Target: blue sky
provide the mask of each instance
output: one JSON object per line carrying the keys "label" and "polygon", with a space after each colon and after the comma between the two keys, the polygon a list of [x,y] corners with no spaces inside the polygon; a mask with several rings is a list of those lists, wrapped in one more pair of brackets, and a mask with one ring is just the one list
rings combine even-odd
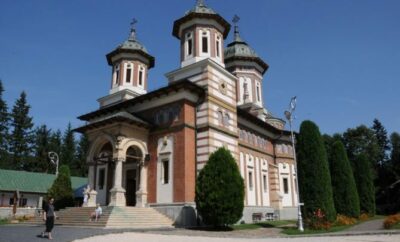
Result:
{"label": "blue sky", "polygon": [[[309,119],[317,123],[323,133],[343,132],[347,128],[363,124],[370,126],[374,118],[379,118],[389,132],[400,131],[400,30],[400,1],[396,0],[231,0],[205,0],[208,5],[230,22],[235,13],[242,17],[239,24],[242,36],[271,67],[264,77],[264,100],[268,109],[277,116],[282,117],[291,96],[298,95],[296,129],[302,120]],[[23,89],[27,92],[35,125],[46,124],[53,129],[64,129],[69,121],[75,128],[81,124],[75,117],[98,108],[97,98],[104,96],[109,92],[111,70],[106,61],[105,56],[128,37],[130,20],[134,17],[140,21],[137,25],[138,38],[156,59],[156,67],[149,72],[149,91],[167,85],[164,74],[179,67],[179,42],[171,35],[173,22],[194,6],[195,0],[154,0],[150,1],[134,0],[126,1],[86,0],[54,1],[50,0],[30,1],[0,0],[0,77],[6,90],[4,94],[10,108]],[[231,32],[225,43],[232,42]]]}

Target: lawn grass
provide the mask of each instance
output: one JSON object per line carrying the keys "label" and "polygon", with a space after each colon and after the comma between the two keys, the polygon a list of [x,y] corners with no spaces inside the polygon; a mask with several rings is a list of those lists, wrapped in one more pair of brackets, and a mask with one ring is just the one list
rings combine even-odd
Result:
{"label": "lawn grass", "polygon": [[240,224],[231,226],[233,230],[242,230],[253,229],[266,228],[270,228],[282,226],[296,223],[296,221],[290,220],[279,220],[277,221],[265,221],[257,223],[251,224]]}
{"label": "lawn grass", "polygon": [[0,219],[0,225],[8,224],[8,220],[6,219]]}
{"label": "lawn grass", "polygon": [[400,229],[400,223],[398,223],[394,225],[391,229]]}

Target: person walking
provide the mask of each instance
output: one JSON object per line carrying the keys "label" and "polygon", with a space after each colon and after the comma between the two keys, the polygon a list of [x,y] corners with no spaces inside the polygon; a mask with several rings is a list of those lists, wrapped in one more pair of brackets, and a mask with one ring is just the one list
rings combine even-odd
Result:
{"label": "person walking", "polygon": [[45,231],[44,232],[43,231],[41,235],[44,239],[46,232],[48,235],[48,239],[52,240],[53,238],[51,233],[54,226],[54,220],[56,217],[56,215],[54,209],[54,198],[51,197],[48,201],[48,203],[44,206],[43,210],[43,220],[45,221],[46,227]]}

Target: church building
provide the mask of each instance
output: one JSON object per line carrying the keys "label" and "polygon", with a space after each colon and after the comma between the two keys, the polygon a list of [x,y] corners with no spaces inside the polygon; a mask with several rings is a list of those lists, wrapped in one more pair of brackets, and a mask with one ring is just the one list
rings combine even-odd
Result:
{"label": "church building", "polygon": [[227,147],[236,160],[245,184],[245,193],[243,221],[250,222],[260,215],[262,219],[272,216],[282,219],[297,218],[297,206],[296,175],[290,136],[290,132],[284,129],[285,123],[282,119],[275,117],[264,107],[263,78],[269,66],[240,35],[237,16],[234,20],[233,40],[226,40],[232,25],[202,1],[198,0],[196,5],[173,23],[172,33],[180,47],[180,66],[166,74],[168,85],[156,90],[148,91],[148,74],[155,65],[155,59],[139,41],[133,23],[128,39],[105,56],[111,71],[110,89],[107,95],[98,99],[99,109],[78,117],[86,123],[75,130],[87,135],[90,141],[90,148],[87,159],[89,170],[89,183],[92,189],[91,204],[99,203],[106,206],[152,207],[174,219],[177,224],[191,223],[195,217],[195,184],[198,173],[206,164],[210,154],[220,147]]}

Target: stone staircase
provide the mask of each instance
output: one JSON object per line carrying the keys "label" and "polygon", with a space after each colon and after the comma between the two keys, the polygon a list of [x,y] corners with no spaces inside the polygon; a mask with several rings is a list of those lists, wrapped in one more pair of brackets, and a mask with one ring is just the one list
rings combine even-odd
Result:
{"label": "stone staircase", "polygon": [[[74,207],[72,208],[66,208],[56,212],[59,219],[55,220],[56,225],[87,227],[114,228],[172,228],[173,221],[164,215],[151,208],[121,207],[102,207],[103,213],[98,222],[90,221],[90,214],[96,209],[93,207]],[[44,224],[41,216],[34,216],[36,217],[25,222],[27,224]]]}

